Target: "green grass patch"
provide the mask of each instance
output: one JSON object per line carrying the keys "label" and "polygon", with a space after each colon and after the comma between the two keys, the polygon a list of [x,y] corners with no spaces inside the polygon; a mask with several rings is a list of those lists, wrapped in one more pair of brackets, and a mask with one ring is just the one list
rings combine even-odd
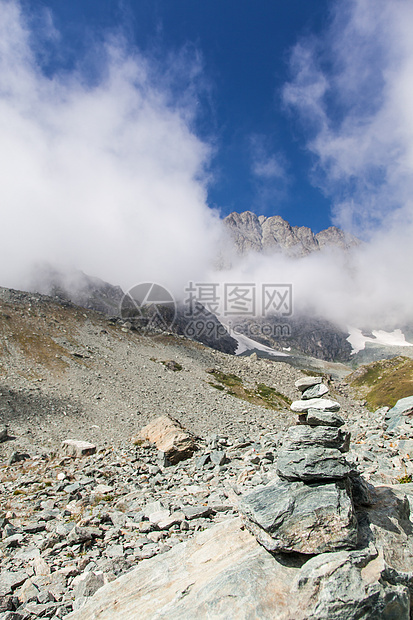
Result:
{"label": "green grass patch", "polygon": [[277,401],[281,400],[285,405],[290,406],[292,402],[289,398],[278,391],[274,388],[266,385],[260,382],[257,386],[256,391],[260,397],[266,400],[271,401]]}
{"label": "green grass patch", "polygon": [[242,379],[234,374],[227,374],[220,371],[216,369],[212,369],[207,371],[208,373],[213,375],[216,380],[227,387],[231,387],[242,384]]}
{"label": "green grass patch", "polygon": [[413,360],[403,356],[399,356],[388,360],[381,360],[373,362],[367,365],[361,366],[354,372],[347,377],[347,381],[352,387],[359,398],[364,398],[367,402],[368,406],[372,411],[382,406],[386,406],[393,407],[399,399],[413,395]]}
{"label": "green grass patch", "polygon": [[183,367],[181,367],[183,366],[174,360],[166,360],[161,362],[167,369],[174,371],[181,371]]}
{"label": "green grass patch", "polygon": [[402,476],[398,478],[397,479],[398,483],[403,484],[411,483],[412,481],[412,477],[413,476],[405,474],[407,475]]}
{"label": "green grass patch", "polygon": [[269,409],[279,410],[290,405],[292,401],[274,388],[261,383],[257,384],[255,388],[248,388],[244,386],[241,378],[234,374],[228,374],[216,369],[211,369],[206,371],[213,376],[216,382],[207,382],[213,387],[225,393],[259,406]]}

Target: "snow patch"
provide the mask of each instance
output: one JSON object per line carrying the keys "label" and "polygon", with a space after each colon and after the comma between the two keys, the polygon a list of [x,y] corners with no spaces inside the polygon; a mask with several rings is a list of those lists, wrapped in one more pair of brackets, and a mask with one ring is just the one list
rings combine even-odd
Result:
{"label": "snow patch", "polygon": [[413,346],[413,343],[407,342],[404,335],[400,329],[396,329],[392,332],[387,332],[383,330],[372,330],[373,338],[363,335],[361,330],[353,327],[348,327],[349,335],[347,341],[352,345],[352,356],[365,348],[366,343],[371,343],[386,346],[396,346],[398,347]]}
{"label": "snow patch", "polygon": [[248,337],[243,335],[235,334],[231,331],[231,336],[238,342],[238,346],[235,353],[237,355],[254,349],[262,351],[270,355],[279,357],[280,356],[290,357],[287,353],[280,352],[272,348],[262,344]]}

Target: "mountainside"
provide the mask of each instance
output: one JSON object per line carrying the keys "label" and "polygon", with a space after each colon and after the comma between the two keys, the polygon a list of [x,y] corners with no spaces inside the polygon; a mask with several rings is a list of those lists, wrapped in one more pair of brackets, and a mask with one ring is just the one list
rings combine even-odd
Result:
{"label": "mountainside", "polygon": [[[411,479],[410,442],[386,431],[383,409],[372,414],[351,392],[347,383],[321,371],[316,378],[282,361],[228,355],[171,333],[140,333],[114,319],[55,298],[0,288],[0,491],[2,499],[0,558],[0,616],[7,618],[117,618],[128,586],[126,618],[153,618],[163,608],[168,618],[207,617],[204,601],[214,600],[213,617],[254,618],[264,599],[262,619],[355,618],[354,609],[376,610],[365,617],[409,619],[408,590],[402,577],[413,569],[413,543],[408,501],[404,494],[413,485],[396,483]],[[280,479],[280,459],[298,432],[307,443],[299,448],[306,457],[314,452],[325,467],[328,459],[347,459],[354,476],[353,490],[358,526],[352,516],[351,529],[360,533],[357,550],[340,546],[333,541],[326,550],[271,553],[241,526],[242,505],[253,493],[270,493]],[[342,482],[291,483],[288,488],[308,491],[313,503],[264,500],[257,506],[270,511],[272,525],[278,510],[288,515],[296,505],[298,511],[293,533],[312,541],[317,540],[302,514],[314,516],[328,539],[331,530],[324,524],[331,510],[343,521],[347,514],[336,501],[344,495]],[[148,422],[159,422],[160,415],[178,419],[196,441],[196,452],[177,463],[168,460],[158,441],[143,441],[139,432]],[[314,414],[313,403],[334,408],[318,411],[319,426],[296,425],[297,400]],[[320,395],[328,393],[333,401],[315,398],[301,387],[321,385]],[[94,604],[106,607],[107,613],[89,611]],[[411,438],[407,415],[402,437]],[[74,439],[78,452],[67,452],[69,442]],[[164,588],[172,596],[159,602],[160,593]],[[396,613],[381,614],[384,604],[393,612],[396,599]],[[147,583],[152,590],[149,598],[141,589]],[[324,426],[326,419],[346,427]],[[135,582],[129,570],[140,569]],[[371,378],[380,381],[381,368]],[[210,584],[198,594],[204,579]],[[404,600],[406,613],[398,613]],[[222,609],[223,591],[227,608]],[[366,478],[356,475],[355,466]],[[333,613],[339,600],[339,614]]]}
{"label": "mountainside", "polygon": [[37,268],[31,280],[31,290],[54,297],[61,300],[66,300],[85,308],[94,310],[110,316],[114,316],[118,315],[123,293],[122,289],[118,286],[107,283],[99,278],[88,275],[79,270],[73,269],[65,273],[48,265],[43,265]]}
{"label": "mountainside", "polygon": [[242,213],[233,212],[224,219],[224,223],[229,231],[239,254],[245,254],[250,251],[261,252],[268,254],[279,252],[292,256],[300,257],[320,250],[326,247],[334,247],[346,250],[359,245],[360,241],[352,235],[334,226],[314,234],[310,228],[303,226],[292,226],[280,216],[267,217],[247,211]]}

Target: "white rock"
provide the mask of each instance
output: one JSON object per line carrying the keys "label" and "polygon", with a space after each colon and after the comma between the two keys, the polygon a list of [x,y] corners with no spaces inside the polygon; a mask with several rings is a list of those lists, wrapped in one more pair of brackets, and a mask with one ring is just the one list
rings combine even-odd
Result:
{"label": "white rock", "polygon": [[315,409],[334,412],[340,410],[340,404],[337,402],[332,400],[320,398],[313,398],[313,399],[294,401],[291,405],[291,410],[295,412],[304,413],[311,409]]}

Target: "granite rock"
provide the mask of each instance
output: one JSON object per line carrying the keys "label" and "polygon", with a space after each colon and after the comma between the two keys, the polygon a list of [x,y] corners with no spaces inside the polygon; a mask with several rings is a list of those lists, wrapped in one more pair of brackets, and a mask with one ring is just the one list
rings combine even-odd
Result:
{"label": "granite rock", "polygon": [[133,439],[133,441],[139,440],[144,441],[146,440],[155,444],[158,449],[163,452],[170,463],[174,464],[191,457],[197,448],[194,436],[183,428],[179,421],[165,415],[159,417],[150,423],[141,430],[137,439]]}

